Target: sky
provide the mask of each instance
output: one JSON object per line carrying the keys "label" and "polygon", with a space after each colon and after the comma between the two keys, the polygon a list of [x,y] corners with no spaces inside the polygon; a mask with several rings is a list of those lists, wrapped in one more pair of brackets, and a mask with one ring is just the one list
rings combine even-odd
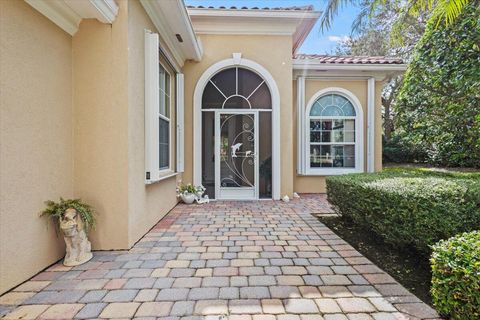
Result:
{"label": "sky", "polygon": [[[333,23],[330,29],[322,33],[318,22],[313,28],[298,52],[303,53],[330,54],[334,53],[337,42],[349,36],[352,22],[355,18],[360,10],[357,6],[348,5],[338,10],[338,15],[334,18]],[[284,7],[295,6],[314,5],[315,10],[322,11],[326,4],[327,0],[184,0],[186,5],[203,6],[212,6],[216,7],[220,6],[253,7]]]}

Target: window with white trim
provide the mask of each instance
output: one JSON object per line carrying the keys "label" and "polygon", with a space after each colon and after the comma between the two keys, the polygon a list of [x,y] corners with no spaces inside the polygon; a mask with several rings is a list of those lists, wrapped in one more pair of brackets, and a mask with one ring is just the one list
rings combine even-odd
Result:
{"label": "window with white trim", "polygon": [[169,66],[169,62],[160,52],[158,34],[145,30],[145,183],[149,184],[172,177],[178,172],[183,172],[183,89],[183,74],[175,73],[174,67]]}
{"label": "window with white trim", "polygon": [[158,165],[160,170],[170,170],[170,80],[170,75],[162,65],[163,64],[159,64],[159,107],[158,111],[159,131],[159,161]]}
{"label": "window with white trim", "polygon": [[310,151],[309,164],[310,168],[355,168],[355,124],[356,112],[351,102],[343,96],[336,94],[326,94],[317,99],[310,109],[309,119],[308,124],[310,129],[309,133],[309,153]]}

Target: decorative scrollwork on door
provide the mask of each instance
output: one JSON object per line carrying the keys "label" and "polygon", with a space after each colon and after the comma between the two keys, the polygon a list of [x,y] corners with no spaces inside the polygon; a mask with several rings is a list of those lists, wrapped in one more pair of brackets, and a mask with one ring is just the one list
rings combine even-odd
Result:
{"label": "decorative scrollwork on door", "polygon": [[250,114],[220,114],[220,183],[222,187],[254,187],[255,183],[255,140],[254,115]]}

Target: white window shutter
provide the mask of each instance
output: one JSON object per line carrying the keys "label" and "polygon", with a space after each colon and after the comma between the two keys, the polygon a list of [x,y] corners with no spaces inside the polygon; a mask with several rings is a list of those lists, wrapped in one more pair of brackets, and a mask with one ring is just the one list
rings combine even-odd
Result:
{"label": "white window shutter", "polygon": [[159,95],[159,41],[158,34],[145,30],[145,180],[147,184],[158,180],[159,176],[159,128],[158,117]]}
{"label": "white window shutter", "polygon": [[177,133],[177,172],[184,172],[184,75],[179,73],[176,76],[176,93],[177,91],[176,100],[176,111]]}

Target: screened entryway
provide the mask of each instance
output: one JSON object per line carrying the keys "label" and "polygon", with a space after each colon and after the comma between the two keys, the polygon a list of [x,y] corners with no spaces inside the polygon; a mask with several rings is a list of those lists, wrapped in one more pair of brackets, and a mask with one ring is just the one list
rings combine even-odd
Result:
{"label": "screened entryway", "polygon": [[202,101],[202,183],[206,188],[206,192],[211,199],[247,199],[272,198],[272,104],[270,91],[264,79],[255,72],[245,68],[233,67],[217,72],[207,83],[203,92]]}

